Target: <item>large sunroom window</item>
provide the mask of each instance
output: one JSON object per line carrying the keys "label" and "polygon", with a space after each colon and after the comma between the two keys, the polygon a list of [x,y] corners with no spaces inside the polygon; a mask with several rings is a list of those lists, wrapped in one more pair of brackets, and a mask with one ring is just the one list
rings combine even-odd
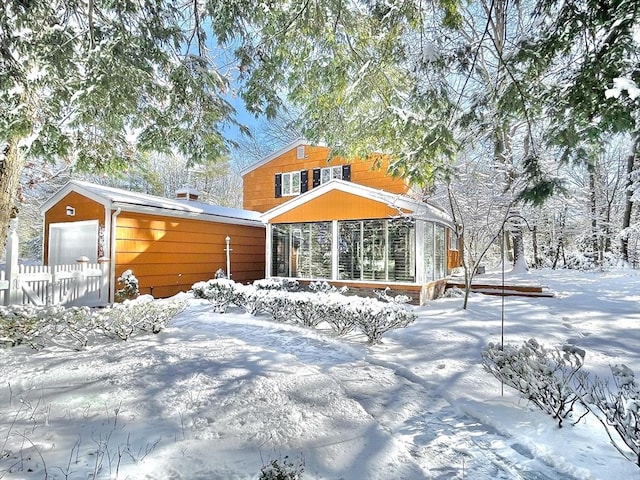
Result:
{"label": "large sunroom window", "polygon": [[332,233],[331,222],[278,224],[272,227],[272,276],[330,279],[332,275]]}
{"label": "large sunroom window", "polygon": [[424,249],[424,256],[423,254],[425,281],[431,281],[439,278],[443,278],[446,274],[446,229],[444,226],[435,224],[427,221],[425,224]]}
{"label": "large sunroom window", "polygon": [[339,238],[339,280],[400,281],[413,282],[415,278],[415,230],[411,221],[400,219],[395,220],[372,220],[344,221],[338,222]]}

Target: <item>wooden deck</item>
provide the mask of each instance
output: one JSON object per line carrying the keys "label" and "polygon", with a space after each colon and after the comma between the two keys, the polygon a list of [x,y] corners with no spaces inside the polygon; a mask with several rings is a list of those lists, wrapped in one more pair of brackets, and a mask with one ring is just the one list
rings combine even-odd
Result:
{"label": "wooden deck", "polygon": [[[483,283],[474,281],[471,287],[471,291],[475,293],[481,293],[486,295],[505,296],[539,297],[550,298],[554,297],[554,294],[547,289],[549,288],[539,285],[528,285],[506,284],[504,285],[492,282]],[[463,281],[448,280],[446,288],[458,288],[464,290],[465,286]]]}

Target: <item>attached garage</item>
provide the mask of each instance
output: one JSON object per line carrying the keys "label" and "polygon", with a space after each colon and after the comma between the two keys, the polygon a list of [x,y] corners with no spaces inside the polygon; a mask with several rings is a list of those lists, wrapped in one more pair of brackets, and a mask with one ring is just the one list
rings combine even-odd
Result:
{"label": "attached garage", "polygon": [[172,199],[137,193],[80,181],[71,181],[47,201],[41,208],[44,218],[44,260],[47,265],[73,264],[79,256],[87,257],[91,263],[108,258],[110,265],[110,300],[113,301],[117,278],[129,268],[139,280],[141,293],[150,293],[157,297],[165,297],[190,288],[193,283],[212,278],[218,269],[227,270],[227,247],[230,251],[230,277],[239,282],[248,282],[264,277],[265,228],[258,213],[245,210],[209,205],[197,201],[197,193],[188,189],[177,192],[178,198]]}

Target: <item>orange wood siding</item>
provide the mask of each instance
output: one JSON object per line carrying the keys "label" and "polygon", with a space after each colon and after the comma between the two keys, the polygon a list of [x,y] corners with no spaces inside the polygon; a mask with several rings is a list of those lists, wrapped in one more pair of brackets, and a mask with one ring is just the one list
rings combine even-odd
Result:
{"label": "orange wood siding", "polygon": [[310,146],[305,146],[305,159],[297,159],[297,151],[295,147],[261,166],[243,175],[243,208],[260,212],[264,212],[293,198],[292,196],[275,197],[275,174],[305,170],[309,171],[309,189],[312,189],[312,168],[319,168],[342,165],[349,163],[351,167],[351,182],[394,193],[404,194],[408,192],[408,186],[404,180],[390,176],[386,172],[389,163],[384,159],[380,168],[372,168],[372,162],[357,160],[351,162],[335,157],[331,162],[327,162],[329,151],[328,147]]}
{"label": "orange wood siding", "polygon": [[[44,264],[48,265],[49,229],[49,225],[53,223],[62,223],[93,220],[98,220],[100,229],[105,228],[105,207],[101,204],[82,195],[76,192],[70,192],[44,214]],[[71,216],[67,215],[66,210],[67,205],[75,209],[75,215]],[[105,255],[109,256],[109,252],[99,252],[100,256]]]}
{"label": "orange wood siding", "polygon": [[312,201],[290,210],[270,220],[271,224],[283,223],[313,222],[335,220],[346,220],[380,218],[387,218],[398,215],[401,211],[391,208],[386,204],[340,191],[334,190],[320,196]]}
{"label": "orange wood siding", "polygon": [[226,271],[226,236],[231,237],[231,269],[232,279],[244,283],[264,277],[265,228],[141,214],[128,212],[122,212],[117,218],[116,241],[116,277],[127,269],[131,269],[139,281],[141,294],[152,292],[155,297],[165,297],[190,289],[193,283],[213,278],[216,271],[221,268]]}

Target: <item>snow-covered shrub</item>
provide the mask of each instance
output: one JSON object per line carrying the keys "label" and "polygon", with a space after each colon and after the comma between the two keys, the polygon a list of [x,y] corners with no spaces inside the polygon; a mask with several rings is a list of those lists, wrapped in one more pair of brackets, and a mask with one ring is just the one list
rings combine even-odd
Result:
{"label": "snow-covered shrub", "polygon": [[324,320],[328,323],[333,331],[338,335],[345,335],[356,329],[356,324],[350,309],[345,307],[345,299],[342,295],[336,294],[330,294],[325,297],[326,302],[324,305],[325,316]]}
{"label": "snow-covered shrub", "polygon": [[264,310],[264,299],[267,293],[265,290],[258,289],[252,285],[244,285],[236,283],[234,286],[234,296],[233,303],[239,307],[242,308],[248,313],[252,315],[256,315]]}
{"label": "snow-covered shrub", "polygon": [[278,290],[293,291],[297,291],[299,287],[299,283],[297,280],[284,278],[272,277],[274,278],[263,279],[257,280],[252,283],[257,289],[268,290]]}
{"label": "snow-covered shrub", "polygon": [[121,301],[134,299],[139,296],[139,282],[130,269],[126,269],[122,274],[117,280],[118,284],[122,284],[124,286],[116,292],[115,295],[116,301]]}
{"label": "snow-covered shrub", "polygon": [[325,281],[319,281],[315,282],[310,282],[309,286],[309,290],[316,293],[339,293],[344,295],[348,291],[348,287],[344,286],[339,289]]}
{"label": "snow-covered shrub", "polygon": [[85,347],[92,332],[94,324],[91,311],[88,307],[77,307],[67,308],[60,306],[15,305],[4,307],[0,306],[0,346],[11,347],[19,345],[26,345],[38,350],[50,345],[58,345],[66,348],[77,349]]}
{"label": "snow-covered shrub", "polygon": [[112,305],[98,312],[98,325],[105,336],[115,339],[127,340],[133,335],[141,332],[158,333],[165,327],[169,320],[185,308],[185,303],[168,300],[154,300],[149,294],[134,300]]}
{"label": "snow-covered shrub", "polygon": [[228,307],[233,302],[236,295],[236,284],[234,281],[224,278],[218,278],[193,284],[191,289],[195,298],[200,298],[208,300],[212,303],[217,311],[224,313]]}
{"label": "snow-covered shrub", "polygon": [[325,294],[310,294],[303,292],[292,292],[287,296],[290,303],[291,312],[293,313],[293,320],[307,327],[315,327],[327,317],[328,311],[326,307]]}
{"label": "snow-covered shrub", "polygon": [[[640,383],[635,379],[634,372],[625,365],[616,365],[611,367],[613,377],[614,389],[609,382],[597,377],[592,380],[586,375],[581,375],[578,384],[578,390],[581,395],[586,407],[596,416],[608,432],[614,431],[628,448],[633,452],[635,458],[630,459],[640,466]],[[621,449],[609,434],[613,444],[625,457],[629,458],[628,454]]]}
{"label": "snow-covered shrub", "polygon": [[155,300],[150,296],[144,296],[134,300],[128,300],[104,309],[91,309],[87,307],[39,306],[20,306],[0,307],[0,346],[11,347],[19,345],[27,345],[38,350],[50,346],[56,346],[76,350],[84,348],[87,344],[101,336],[105,336],[112,339],[127,339],[132,335],[143,332],[159,333],[169,320],[183,309],[186,304],[170,300]]}
{"label": "snow-covered shrub", "polygon": [[225,271],[221,268],[220,268],[215,272],[214,277],[216,279],[220,279],[224,278],[224,279],[228,278],[228,277]]}
{"label": "snow-covered shrub", "polygon": [[372,345],[381,343],[383,334],[393,329],[406,327],[416,319],[416,316],[403,305],[398,303],[385,303],[372,298],[352,297],[347,307],[349,313],[360,331],[367,336],[368,343]]}
{"label": "snow-covered shrub", "polygon": [[574,390],[576,376],[583,365],[585,352],[571,345],[565,345],[558,349],[547,350],[534,339],[530,339],[520,347],[490,343],[482,352],[483,365],[486,370],[507,385],[517,390],[527,399],[558,421],[558,426],[562,427],[563,420],[571,413],[576,402],[580,402],[580,397]]}
{"label": "snow-covered shrub", "polygon": [[265,312],[273,318],[273,320],[281,322],[294,321],[294,306],[290,296],[292,292],[281,290],[271,290],[263,297],[262,306],[263,311]]}
{"label": "snow-covered shrub", "polygon": [[259,480],[301,480],[304,469],[304,463],[303,459],[296,463],[288,459],[287,455],[281,460],[273,460],[268,464],[262,467],[260,473]]}

